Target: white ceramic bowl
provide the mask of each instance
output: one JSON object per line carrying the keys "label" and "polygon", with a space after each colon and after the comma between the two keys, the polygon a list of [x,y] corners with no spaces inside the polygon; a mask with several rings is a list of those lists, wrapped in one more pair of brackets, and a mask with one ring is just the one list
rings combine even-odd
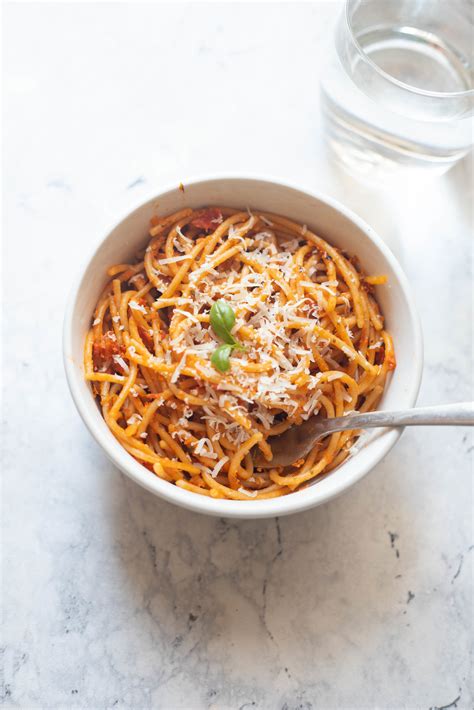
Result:
{"label": "white ceramic bowl", "polygon": [[107,279],[106,270],[111,265],[127,261],[148,241],[149,218],[157,213],[165,215],[185,206],[224,205],[239,208],[252,207],[281,214],[304,224],[336,246],[358,256],[366,273],[387,273],[389,285],[378,289],[377,297],[386,320],[386,326],[394,338],[397,367],[387,385],[380,408],[394,410],[414,406],[420,385],[423,358],[421,329],[408,283],[396,259],[378,235],[359,218],[334,200],[272,180],[224,177],[196,180],[185,184],[185,192],[174,186],[141,205],[117,223],[105,237],[92,256],[74,288],[66,314],[64,328],[64,360],[69,387],[79,412],[92,435],[115,465],[131,478],[152,493],[168,501],[197,512],[226,517],[255,518],[279,516],[298,512],[321,504],[333,498],[358,481],[383,458],[399,438],[401,430],[381,430],[368,435],[357,453],[328,475],[315,480],[309,488],[278,498],[259,501],[235,501],[216,499],[189,492],[160,479],[132,458],[110,432],[93,397],[90,387],[83,377],[83,344],[95,305]]}

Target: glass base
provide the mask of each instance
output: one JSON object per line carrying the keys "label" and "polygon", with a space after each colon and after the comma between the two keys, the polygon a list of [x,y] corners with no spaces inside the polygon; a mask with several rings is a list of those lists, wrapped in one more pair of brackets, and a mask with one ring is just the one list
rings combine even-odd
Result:
{"label": "glass base", "polygon": [[324,129],[327,143],[337,160],[350,172],[371,181],[391,182],[407,173],[422,173],[426,175],[442,175],[470,152],[470,146],[451,150],[444,150],[442,154],[426,146],[419,145],[382,131],[374,126],[357,120],[353,115],[347,114],[322,91],[321,96]]}

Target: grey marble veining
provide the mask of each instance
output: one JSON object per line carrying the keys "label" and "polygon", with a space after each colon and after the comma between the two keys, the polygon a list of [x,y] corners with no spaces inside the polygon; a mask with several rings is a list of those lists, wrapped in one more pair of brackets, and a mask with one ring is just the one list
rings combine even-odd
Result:
{"label": "grey marble veining", "polygon": [[72,275],[110,222],[162,183],[212,171],[270,173],[326,191],[348,203],[381,232],[402,261],[413,286],[425,334],[426,362],[420,404],[446,402],[471,398],[471,210],[472,166],[467,160],[440,180],[403,186],[394,195],[359,185],[330,166],[321,141],[317,84],[327,27],[335,12],[334,4],[6,5],[5,78],[5,293],[3,445],[3,700],[6,708],[109,708],[287,710],[472,708],[472,437],[466,429],[408,429],[394,450],[359,485],[327,505],[297,516],[253,522],[206,518],[173,507],[147,494],[114,469],[83,427],[69,397],[62,370],[60,338],[64,305]]}

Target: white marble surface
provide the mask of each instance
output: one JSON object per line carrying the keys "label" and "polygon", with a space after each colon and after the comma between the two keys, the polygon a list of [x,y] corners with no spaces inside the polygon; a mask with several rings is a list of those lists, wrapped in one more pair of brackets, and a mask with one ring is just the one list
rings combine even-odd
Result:
{"label": "white marble surface", "polygon": [[335,4],[19,4],[5,5],[5,121],[4,220],[5,256],[3,562],[5,706],[15,708],[229,708],[293,710],[473,707],[469,654],[472,635],[471,574],[472,566],[472,439],[466,429],[410,430],[373,473],[342,497],[319,509],[277,521],[235,522],[199,517],[155,499],[118,473],[87,434],[68,395],[61,362],[61,321],[71,276],[109,222],[163,183],[213,171],[269,173],[339,196],[380,230],[401,257],[414,288],[425,332],[426,364],[420,403],[429,404],[470,398],[470,191],[473,176],[466,161],[444,178],[385,193],[366,189],[332,169],[322,148],[317,86],[323,46]]}

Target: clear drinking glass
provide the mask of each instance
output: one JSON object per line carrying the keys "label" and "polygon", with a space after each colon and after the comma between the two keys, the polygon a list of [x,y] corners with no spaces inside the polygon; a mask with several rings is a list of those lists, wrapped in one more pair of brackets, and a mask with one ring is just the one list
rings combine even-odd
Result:
{"label": "clear drinking glass", "polygon": [[321,79],[322,107],[327,140],[339,159],[349,169],[376,179],[399,175],[407,169],[442,174],[468,153],[473,143],[474,79],[474,60],[473,7],[472,0],[347,0],[335,30],[335,35]]}

